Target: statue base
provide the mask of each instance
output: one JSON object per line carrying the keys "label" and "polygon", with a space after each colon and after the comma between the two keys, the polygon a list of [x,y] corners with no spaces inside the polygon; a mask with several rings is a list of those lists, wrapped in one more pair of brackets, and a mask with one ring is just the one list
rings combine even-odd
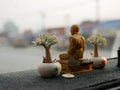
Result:
{"label": "statue base", "polygon": [[[58,61],[62,66],[62,73],[68,73],[77,74],[85,72],[89,72],[93,71],[92,66],[93,68],[93,62],[88,60],[89,59],[85,59],[77,60],[71,59],[69,60],[58,60]],[[73,62],[74,61],[76,62]]]}

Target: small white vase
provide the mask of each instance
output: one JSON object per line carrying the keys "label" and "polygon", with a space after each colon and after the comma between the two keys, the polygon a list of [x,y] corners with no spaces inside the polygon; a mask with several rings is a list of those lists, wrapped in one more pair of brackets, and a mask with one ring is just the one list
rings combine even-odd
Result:
{"label": "small white vase", "polygon": [[107,62],[107,59],[104,57],[101,56],[97,57],[93,57],[89,59],[92,61],[93,61],[93,68],[96,69],[102,69],[106,66]]}
{"label": "small white vase", "polygon": [[61,71],[61,64],[59,62],[56,62],[52,63],[41,63],[38,68],[39,73],[41,77],[55,77],[59,75]]}

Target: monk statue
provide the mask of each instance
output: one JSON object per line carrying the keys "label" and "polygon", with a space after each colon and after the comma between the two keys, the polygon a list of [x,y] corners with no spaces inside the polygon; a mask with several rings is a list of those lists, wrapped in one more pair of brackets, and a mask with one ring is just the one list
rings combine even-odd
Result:
{"label": "monk statue", "polygon": [[86,42],[85,44],[85,39],[80,33],[80,27],[78,25],[74,25],[72,26],[71,27],[71,35],[72,35],[69,39],[69,47],[67,53],[60,54],[59,56],[60,60],[70,60],[68,59],[73,58],[77,60],[81,60],[83,58],[84,50],[85,52],[85,48]]}
{"label": "monk statue", "polygon": [[85,38],[80,34],[80,27],[77,25],[72,25],[71,28],[71,37],[69,39],[69,46],[67,52],[68,53],[63,53],[59,55],[60,60],[58,61],[61,63],[62,67],[62,72],[65,73],[69,73],[67,72],[72,73],[78,73],[83,72],[92,71],[92,68],[93,62],[92,62],[87,59],[85,59],[83,58],[86,44],[85,42]]}

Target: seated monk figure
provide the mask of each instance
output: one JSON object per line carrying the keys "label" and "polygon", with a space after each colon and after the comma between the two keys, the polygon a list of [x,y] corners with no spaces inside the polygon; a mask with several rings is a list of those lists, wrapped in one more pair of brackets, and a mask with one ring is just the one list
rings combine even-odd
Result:
{"label": "seated monk figure", "polygon": [[71,33],[72,35],[69,39],[69,47],[67,53],[60,54],[59,56],[60,60],[68,60],[72,58],[76,60],[82,60],[83,59],[83,55],[85,50],[85,44],[86,46],[85,39],[80,33],[80,27],[77,25],[73,25],[71,28]]}

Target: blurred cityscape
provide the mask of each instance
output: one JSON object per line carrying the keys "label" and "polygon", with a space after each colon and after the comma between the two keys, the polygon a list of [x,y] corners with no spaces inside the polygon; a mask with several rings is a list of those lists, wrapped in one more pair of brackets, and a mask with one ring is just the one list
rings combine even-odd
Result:
{"label": "blurred cityscape", "polygon": [[[0,30],[1,31],[0,34],[0,43],[1,47],[3,45],[7,45],[15,47],[27,47],[33,45],[32,43],[39,34],[51,33],[56,35],[59,38],[60,42],[57,46],[57,50],[66,50],[69,44],[68,40],[70,36],[70,26],[62,27],[48,28],[38,31],[35,33],[34,34],[32,29],[23,30],[25,31],[21,33],[20,33],[19,29],[16,24],[11,21],[11,22],[4,23],[6,24],[3,26],[3,30]],[[101,22],[97,23],[99,22],[88,21],[84,21],[81,23],[79,25],[81,29],[80,28],[80,32],[86,39],[91,35],[97,33],[99,33],[105,37],[107,38],[107,47],[102,47],[109,50],[111,49],[115,39],[118,33],[119,31],[120,33],[120,20],[110,20],[112,21]],[[87,44],[87,49],[91,48],[90,44],[86,42]]]}

